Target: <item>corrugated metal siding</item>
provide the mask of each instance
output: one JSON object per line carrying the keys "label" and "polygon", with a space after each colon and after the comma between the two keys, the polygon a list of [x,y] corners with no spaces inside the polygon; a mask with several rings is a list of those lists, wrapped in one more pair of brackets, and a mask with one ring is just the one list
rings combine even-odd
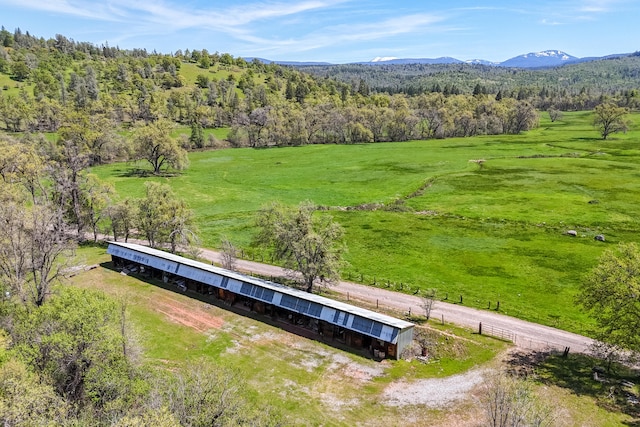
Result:
{"label": "corrugated metal siding", "polygon": [[110,242],[107,253],[118,257],[149,266],[209,285],[224,288],[234,293],[243,295],[318,319],[397,345],[399,353],[412,341],[414,324],[378,313],[274,283],[222,269],[175,255],[143,246],[129,243]]}

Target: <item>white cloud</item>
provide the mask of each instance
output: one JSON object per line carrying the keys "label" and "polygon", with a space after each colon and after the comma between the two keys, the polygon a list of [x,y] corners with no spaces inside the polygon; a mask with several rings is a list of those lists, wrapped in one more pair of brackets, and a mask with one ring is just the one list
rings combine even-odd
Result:
{"label": "white cloud", "polygon": [[559,21],[551,20],[545,18],[540,21],[540,22],[542,25],[553,26],[564,25],[563,23]]}
{"label": "white cloud", "polygon": [[614,6],[622,2],[619,0],[587,0],[581,2],[581,6],[579,8],[580,12],[587,13],[602,13],[610,11]]}

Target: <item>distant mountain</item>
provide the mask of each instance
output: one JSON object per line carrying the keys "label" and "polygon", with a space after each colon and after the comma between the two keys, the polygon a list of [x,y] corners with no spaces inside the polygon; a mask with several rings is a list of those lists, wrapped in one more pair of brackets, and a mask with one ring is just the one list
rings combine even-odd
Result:
{"label": "distant mountain", "polygon": [[243,57],[248,62],[252,62],[253,60],[257,60],[265,64],[269,64],[274,63],[279,65],[292,66],[298,66],[329,65],[335,65],[327,62],[320,62],[306,61],[308,62],[300,61],[276,61],[262,58],[254,57]]}
{"label": "distant mountain", "polygon": [[[502,62],[494,62],[481,59],[475,59],[463,61],[452,57],[422,58],[376,57],[369,61],[350,63],[351,64],[376,65],[396,65],[419,64],[464,64],[518,68],[547,68],[561,66],[566,64],[593,61],[628,56],[632,54],[615,54],[602,57],[591,57],[579,58],[571,55],[559,50],[547,50],[539,52],[533,52],[514,57]],[[298,66],[326,66],[337,65],[326,62],[307,62],[285,61],[275,61],[259,58],[243,58],[249,62],[255,59],[265,63],[275,63],[279,65]]]}
{"label": "distant mountain", "polygon": [[579,61],[581,59],[558,50],[548,50],[546,51],[528,53],[509,59],[498,64],[498,65],[503,67],[526,68],[539,68],[560,66],[567,63]]}
{"label": "distant mountain", "polygon": [[463,61],[450,57],[428,58],[406,58],[384,57],[377,57],[369,61],[363,62],[359,62],[356,64],[396,64],[448,64],[463,63]]}
{"label": "distant mountain", "polygon": [[476,65],[496,66],[500,64],[501,63],[489,61],[481,59],[471,59],[473,60],[469,60],[463,61],[469,64]]}

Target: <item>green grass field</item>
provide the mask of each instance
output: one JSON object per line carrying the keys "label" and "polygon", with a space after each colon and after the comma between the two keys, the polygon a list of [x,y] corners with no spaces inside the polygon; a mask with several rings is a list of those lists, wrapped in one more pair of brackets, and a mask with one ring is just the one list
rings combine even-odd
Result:
{"label": "green grass field", "polygon": [[[328,212],[345,227],[349,265],[343,277],[409,291],[434,287],[441,298],[458,301],[461,294],[465,305],[485,308],[499,301],[501,312],[585,334],[590,322],[575,304],[575,295],[584,276],[596,263],[603,249],[622,241],[638,241],[640,205],[640,114],[633,115],[631,131],[603,141],[591,124],[590,112],[565,113],[563,120],[551,124],[544,113],[539,128],[524,134],[343,146],[328,145],[266,149],[231,149],[190,154],[191,167],[178,177],[146,178],[169,183],[194,209],[204,246],[217,247],[223,235],[249,253],[259,251],[251,246],[254,213],[266,203],[275,199],[292,205],[307,199],[331,208]],[[100,177],[114,183],[119,195],[142,196],[143,179],[131,177],[128,170],[142,165],[116,164],[93,169]],[[372,203],[390,204],[397,199],[404,200],[407,211],[365,211],[344,209]],[[606,243],[594,241],[595,234],[605,234]],[[570,228],[579,232],[574,239],[565,234]]]}

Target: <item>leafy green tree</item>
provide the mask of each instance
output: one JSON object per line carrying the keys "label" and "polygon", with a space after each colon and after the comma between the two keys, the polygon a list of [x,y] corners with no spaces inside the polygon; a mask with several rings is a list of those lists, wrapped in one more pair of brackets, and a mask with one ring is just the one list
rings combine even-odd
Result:
{"label": "leafy green tree", "polygon": [[29,122],[32,116],[33,110],[31,103],[27,102],[23,96],[16,96],[10,95],[5,97],[0,97],[0,113],[8,131],[15,132],[20,132],[24,130],[24,124]]}
{"label": "leafy green tree", "polygon": [[125,411],[139,396],[137,384],[138,380],[133,364],[124,352],[133,345],[123,333],[128,328],[122,324],[122,312],[115,301],[98,291],[62,286],[49,301],[36,310],[16,310],[13,315],[13,321],[9,331],[15,354],[42,375],[48,378],[57,394],[81,410],[95,408],[98,412]]}
{"label": "leafy green tree", "polygon": [[209,77],[205,75],[201,74],[198,74],[196,78],[196,85],[201,88],[204,89],[208,88],[210,81]]}
{"label": "leafy green tree", "polygon": [[53,425],[64,425],[69,420],[71,409],[69,404],[48,384],[40,378],[38,374],[29,371],[25,364],[17,360],[10,360],[0,366],[0,423],[6,427],[20,426],[31,427]]}
{"label": "leafy green tree", "polygon": [[594,318],[599,329],[597,335],[599,340],[622,349],[640,351],[640,250],[636,243],[621,243],[614,249],[608,249],[603,252],[596,267],[590,272],[582,286],[578,301]]}
{"label": "leafy green tree", "polygon": [[170,136],[171,124],[164,120],[160,120],[137,129],[133,137],[134,143],[134,158],[137,160],[145,160],[152,166],[154,174],[159,174],[165,169],[172,168],[176,170],[184,170],[188,165],[188,160],[187,153],[180,145],[178,141]]}
{"label": "leafy green tree", "polygon": [[323,283],[331,283],[339,278],[339,270],[341,266],[344,247],[341,242],[344,232],[341,226],[333,221],[332,217],[326,215],[314,216],[316,206],[308,201],[302,203],[295,208],[290,208],[275,202],[265,207],[258,213],[257,221],[260,231],[257,237],[257,241],[272,248],[274,257],[282,261],[285,268],[289,270],[291,277],[301,282],[307,292],[312,292],[317,279]]}
{"label": "leafy green tree", "polygon": [[626,119],[628,112],[626,108],[618,106],[612,103],[604,103],[595,107],[594,112],[594,124],[599,130],[603,139],[606,140],[611,133],[624,132],[628,129],[628,123]]}
{"label": "leafy green tree", "polygon": [[27,79],[31,75],[31,70],[27,64],[24,60],[19,60],[21,61],[16,61],[11,65],[11,69],[12,75],[14,79],[21,82]]}
{"label": "leafy green tree", "polygon": [[123,237],[126,243],[134,227],[137,215],[137,204],[131,199],[127,198],[118,203],[109,205],[106,210],[106,215],[109,221],[109,226],[115,242],[119,237]]}
{"label": "leafy green tree", "polygon": [[191,126],[191,133],[189,138],[189,142],[192,147],[203,148],[205,144],[205,139],[203,129],[201,124],[197,120],[193,120]]}
{"label": "leafy green tree", "polygon": [[156,247],[166,243],[171,245],[171,251],[175,252],[179,244],[188,244],[195,239],[193,220],[193,214],[184,201],[178,198],[169,185],[152,182],[145,182],[145,196],[138,201],[137,218],[138,229],[146,238],[150,246]]}

